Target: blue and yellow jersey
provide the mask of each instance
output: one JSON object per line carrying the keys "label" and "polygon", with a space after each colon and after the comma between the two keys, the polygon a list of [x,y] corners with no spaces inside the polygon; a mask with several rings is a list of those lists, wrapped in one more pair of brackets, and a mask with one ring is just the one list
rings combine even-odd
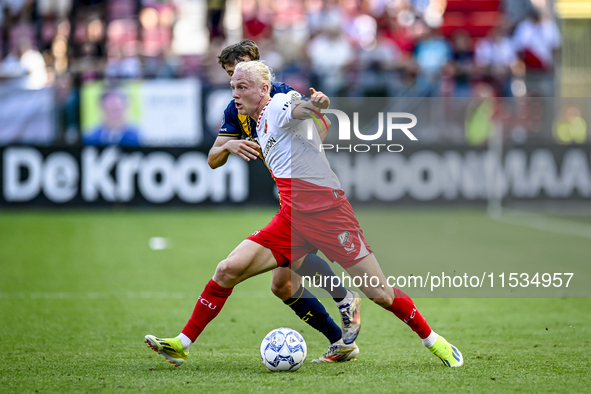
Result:
{"label": "blue and yellow jersey", "polygon": [[[235,106],[235,102],[233,99],[224,111],[222,122],[217,136],[226,137],[235,137],[239,138],[243,136],[248,139],[256,142],[256,121],[249,116],[245,115],[239,114]],[[272,82],[271,92],[270,93],[271,97],[278,93],[287,93],[295,90],[290,86],[282,82]]]}

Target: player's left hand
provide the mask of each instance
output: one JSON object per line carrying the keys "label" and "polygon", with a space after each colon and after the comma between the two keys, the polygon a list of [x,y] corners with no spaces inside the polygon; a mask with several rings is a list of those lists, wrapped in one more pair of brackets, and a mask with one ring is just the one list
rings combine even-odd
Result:
{"label": "player's left hand", "polygon": [[310,90],[310,103],[311,103],[318,108],[323,109],[327,109],[330,105],[330,101],[329,97],[324,94],[324,93],[320,91],[316,91],[315,89],[311,87]]}

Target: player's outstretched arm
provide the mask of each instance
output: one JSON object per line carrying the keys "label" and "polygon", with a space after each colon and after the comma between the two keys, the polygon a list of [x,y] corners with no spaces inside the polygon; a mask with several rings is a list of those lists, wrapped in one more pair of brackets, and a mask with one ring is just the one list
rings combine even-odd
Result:
{"label": "player's outstretched arm", "polygon": [[317,132],[318,132],[321,142],[325,142],[324,141],[328,133],[328,131],[331,125],[331,122],[327,116],[328,115],[324,115],[322,121],[321,119],[320,125],[316,124],[315,124]]}
{"label": "player's outstretched arm", "polygon": [[224,137],[218,136],[208,154],[208,164],[213,169],[217,168],[223,165],[227,162],[230,153],[237,155],[247,161],[254,160],[259,156],[259,146],[254,142],[246,140],[241,140],[236,137]]}
{"label": "player's outstretched arm", "polygon": [[330,100],[324,93],[317,91],[313,88],[310,88],[310,98],[303,99],[293,102],[293,107],[292,114],[293,118],[302,119],[308,119],[312,116],[321,118],[320,126],[315,121],[315,126],[321,141],[324,141],[327,135],[331,122],[326,115],[322,116],[319,110],[324,109],[328,109],[330,104]]}
{"label": "player's outstretched arm", "polygon": [[317,112],[322,109],[328,109],[330,105],[330,99],[323,92],[317,91],[313,88],[310,88],[310,92],[311,94],[309,99],[303,99],[293,102],[292,117],[298,119],[309,119],[312,114],[321,115]]}

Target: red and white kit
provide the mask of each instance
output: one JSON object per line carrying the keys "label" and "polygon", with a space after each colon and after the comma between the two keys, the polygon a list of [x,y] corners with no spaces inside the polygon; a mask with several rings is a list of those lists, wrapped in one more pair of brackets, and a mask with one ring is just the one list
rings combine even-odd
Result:
{"label": "red and white kit", "polygon": [[296,91],[287,94],[279,93],[270,98],[259,116],[256,130],[263,157],[277,184],[281,199],[281,206],[279,211],[267,226],[247,238],[268,248],[272,251],[279,265],[285,266],[318,248],[331,260],[337,262],[345,268],[351,267],[371,253],[358,222],[335,174],[332,170],[324,152],[319,149],[321,143],[318,133],[314,130],[312,139],[308,139],[308,129],[302,120],[292,118],[292,97],[300,97]]}

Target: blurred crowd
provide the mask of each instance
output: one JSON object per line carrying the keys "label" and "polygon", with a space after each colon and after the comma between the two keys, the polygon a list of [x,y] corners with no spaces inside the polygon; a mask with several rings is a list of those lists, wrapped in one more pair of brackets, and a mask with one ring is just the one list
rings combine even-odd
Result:
{"label": "blurred crowd", "polygon": [[[411,97],[471,97],[554,96],[554,64],[561,41],[559,30],[543,0],[481,0],[455,0],[68,0],[2,0],[0,14],[0,85],[31,89],[53,86],[63,129],[79,127],[79,86],[94,81],[116,82],[125,79],[199,78],[205,89],[228,86],[227,76],[218,64],[216,57],[225,46],[245,37],[258,42],[262,58],[274,69],[277,80],[284,81],[303,93],[312,85],[330,96]],[[477,4],[485,4],[489,9],[464,26],[462,21],[454,25],[453,16],[461,15],[462,7]],[[452,5],[456,13],[446,15]]]}
{"label": "blurred crowd", "polygon": [[[274,68],[278,78],[302,90],[311,84],[334,96],[477,96],[490,93],[499,96],[554,95],[552,76],[555,51],[560,47],[560,32],[545,10],[533,6],[529,0],[497,0],[499,14],[483,37],[475,37],[466,29],[442,29],[447,0],[245,0],[232,3],[241,7],[242,37],[255,40],[260,46],[263,59]],[[0,43],[2,59],[0,74],[5,81],[25,73],[28,77],[17,82],[30,89],[56,83],[65,87],[96,79],[200,77],[206,84],[221,85],[228,83],[214,58],[231,38],[224,25],[228,5],[226,0],[202,0],[205,30],[186,25],[197,19],[191,18],[190,2],[158,0],[3,0]],[[202,33],[208,36],[205,45],[185,45],[192,31],[196,39]]]}

